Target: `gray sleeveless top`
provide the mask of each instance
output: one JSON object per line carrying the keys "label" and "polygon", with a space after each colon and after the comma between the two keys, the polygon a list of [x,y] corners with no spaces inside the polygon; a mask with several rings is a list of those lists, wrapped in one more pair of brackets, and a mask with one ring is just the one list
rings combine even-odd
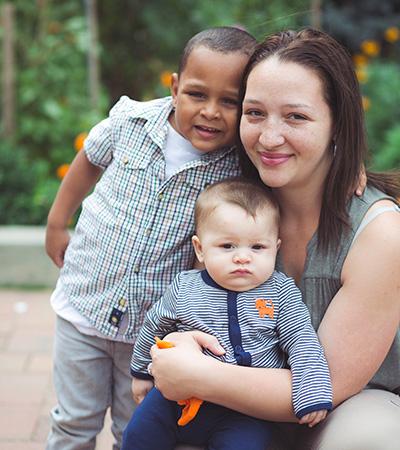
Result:
{"label": "gray sleeveless top", "polygon": [[[385,194],[371,187],[367,187],[362,197],[353,197],[349,207],[349,215],[351,223],[351,231],[343,235],[337,248],[329,250],[327,254],[318,251],[316,233],[308,244],[304,272],[299,287],[303,295],[303,300],[309,310],[314,328],[317,329],[331,301],[341,286],[340,278],[343,264],[359,227],[367,211],[376,201],[384,199],[395,200]],[[378,387],[395,392],[400,394],[400,329],[399,329],[388,355],[371,381],[370,386]],[[278,254],[276,269],[284,272],[284,268]]]}

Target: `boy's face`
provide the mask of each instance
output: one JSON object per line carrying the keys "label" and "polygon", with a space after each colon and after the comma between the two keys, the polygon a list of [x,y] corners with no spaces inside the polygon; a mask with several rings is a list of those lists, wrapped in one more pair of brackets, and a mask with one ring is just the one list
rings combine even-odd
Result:
{"label": "boy's face", "polygon": [[197,149],[206,153],[234,144],[238,119],[238,99],[241,76],[248,59],[246,55],[236,52],[226,54],[208,49],[204,45],[193,49],[188,58],[186,66],[180,75],[173,74],[171,90],[175,111],[169,118],[171,125]]}
{"label": "boy's face", "polygon": [[197,257],[205,266],[210,275],[218,284],[226,289],[240,292],[249,290],[260,285],[270,277],[275,267],[276,254],[280,244],[276,222],[267,208],[258,212],[255,218],[247,214],[243,209],[238,206],[222,202],[199,227],[198,234],[192,239]]}

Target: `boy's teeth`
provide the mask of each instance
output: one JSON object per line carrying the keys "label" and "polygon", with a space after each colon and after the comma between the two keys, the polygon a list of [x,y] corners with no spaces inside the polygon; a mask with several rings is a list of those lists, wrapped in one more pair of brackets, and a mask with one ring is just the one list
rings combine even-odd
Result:
{"label": "boy's teeth", "polygon": [[218,129],[203,126],[199,126],[199,128],[205,130],[205,131],[216,132],[217,130]]}

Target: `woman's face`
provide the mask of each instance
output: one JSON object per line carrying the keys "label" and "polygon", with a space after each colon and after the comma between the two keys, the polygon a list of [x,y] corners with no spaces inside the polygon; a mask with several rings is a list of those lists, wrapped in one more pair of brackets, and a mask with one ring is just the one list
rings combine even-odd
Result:
{"label": "woman's face", "polygon": [[320,188],[324,181],[332,160],[332,121],[330,109],[324,97],[322,82],[316,72],[292,62],[281,62],[274,56],[256,65],[248,78],[240,126],[240,136],[246,152],[258,171],[264,183],[273,188],[289,187],[300,188],[314,185]]}

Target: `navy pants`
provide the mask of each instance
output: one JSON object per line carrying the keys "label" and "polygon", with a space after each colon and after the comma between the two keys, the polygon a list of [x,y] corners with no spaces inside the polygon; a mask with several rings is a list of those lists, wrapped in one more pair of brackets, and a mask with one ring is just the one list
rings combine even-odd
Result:
{"label": "navy pants", "polygon": [[141,404],[137,407],[124,432],[122,450],[173,450],[178,442],[192,445],[205,446],[209,450],[265,450],[270,442],[271,431],[269,423],[234,411],[218,405],[204,402],[196,416],[193,420],[183,427],[177,425],[177,421],[181,414],[182,408],[175,402],[165,399],[157,389],[153,388],[147,395]]}

